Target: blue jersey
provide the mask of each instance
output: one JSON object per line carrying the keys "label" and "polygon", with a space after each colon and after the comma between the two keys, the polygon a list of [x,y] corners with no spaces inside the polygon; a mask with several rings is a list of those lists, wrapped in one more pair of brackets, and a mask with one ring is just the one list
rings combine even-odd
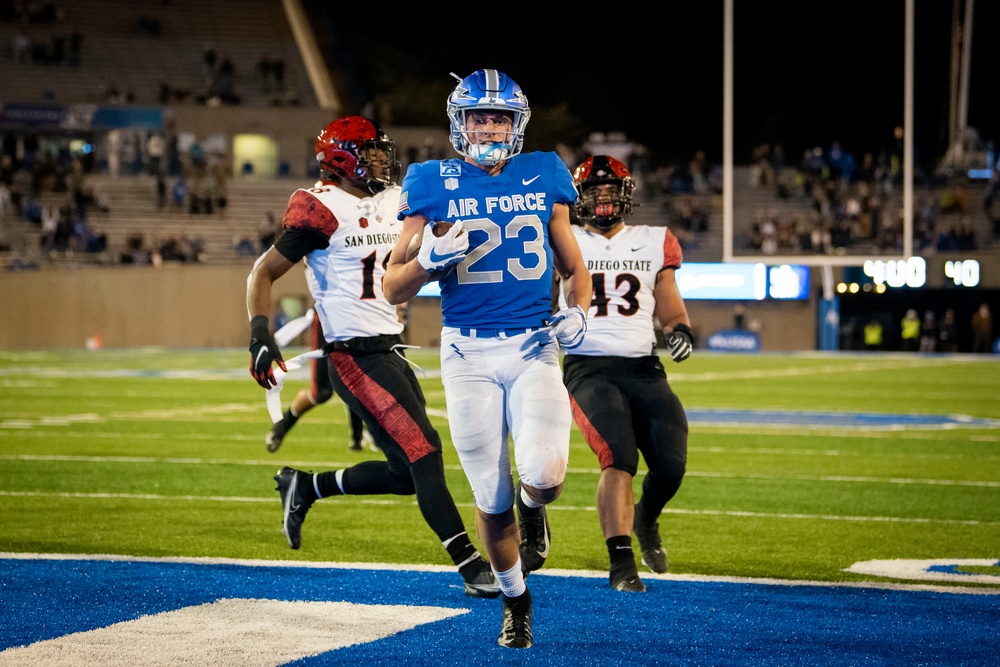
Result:
{"label": "blue jersey", "polygon": [[551,315],[553,258],[548,227],[554,204],[573,204],[577,196],[570,171],[555,152],[534,152],[514,156],[496,177],[457,158],[410,164],[403,182],[399,218],[420,214],[433,223],[463,221],[463,228],[469,234],[470,248],[464,260],[440,282],[443,325],[448,327],[502,329],[538,327]]}

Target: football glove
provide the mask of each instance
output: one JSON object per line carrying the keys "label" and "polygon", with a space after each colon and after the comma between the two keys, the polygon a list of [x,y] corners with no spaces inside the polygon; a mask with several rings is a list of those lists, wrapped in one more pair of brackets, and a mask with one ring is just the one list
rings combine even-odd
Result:
{"label": "football glove", "polygon": [[278,386],[271,364],[275,361],[281,369],[287,372],[280,350],[269,330],[268,318],[264,316],[254,316],[251,320],[251,340],[249,348],[251,357],[249,371],[257,383],[266,390]]}
{"label": "football glove", "polygon": [[564,349],[572,349],[577,347],[583,342],[587,327],[586,315],[581,307],[577,305],[566,309],[560,310],[547,321],[546,325],[551,327],[552,334]]}
{"label": "football glove", "polygon": [[521,347],[521,351],[525,353],[523,358],[527,360],[535,358],[542,354],[544,348],[554,342],[553,330],[548,327],[543,327],[527,336]]}
{"label": "football glove", "polygon": [[674,326],[672,332],[666,337],[665,344],[674,362],[680,362],[685,360],[691,355],[693,348],[693,336],[690,327],[683,323],[679,323]]}
{"label": "football glove", "polygon": [[433,232],[434,224],[425,224],[421,245],[417,257],[418,264],[429,273],[440,271],[460,262],[466,255],[469,249],[469,236],[462,232],[462,221],[460,220],[451,226],[449,230],[441,236],[435,236]]}

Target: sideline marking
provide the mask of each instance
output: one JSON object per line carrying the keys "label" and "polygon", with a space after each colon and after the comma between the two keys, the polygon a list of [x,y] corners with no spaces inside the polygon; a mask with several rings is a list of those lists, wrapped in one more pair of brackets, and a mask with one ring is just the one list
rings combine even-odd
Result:
{"label": "sideline marking", "polygon": [[[383,570],[427,572],[454,572],[454,566],[347,562],[267,560],[259,559],[240,559],[217,557],[155,557],[103,554],[76,554],[0,552],[0,559],[23,560],[52,560],[117,561],[206,565],[234,565],[251,567],[366,570],[377,571]],[[743,577],[719,575],[680,574],[643,572],[641,577],[666,581],[753,584],[788,586],[840,587],[874,589],[924,591],[959,594],[1000,595],[1000,587],[960,587],[925,584],[909,584],[889,582],[796,580],[758,577]],[[608,571],[553,569],[544,569],[533,572],[531,576],[573,577],[607,579]],[[947,560],[948,564],[961,562],[956,560]],[[973,583],[966,578],[960,581]]]}
{"label": "sideline marking", "polygon": [[[941,559],[919,560],[895,559],[893,560],[873,560],[855,563],[843,571],[858,574],[889,577],[899,579],[945,581],[959,583],[974,583],[1000,585],[1000,559]],[[978,574],[957,572],[960,567],[988,567],[997,568],[997,574]]]}

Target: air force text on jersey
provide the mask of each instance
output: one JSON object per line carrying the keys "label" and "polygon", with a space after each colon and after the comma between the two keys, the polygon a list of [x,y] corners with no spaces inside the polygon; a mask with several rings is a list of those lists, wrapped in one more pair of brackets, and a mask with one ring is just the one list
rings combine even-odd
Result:
{"label": "air force text on jersey", "polygon": [[[504,212],[533,211],[542,211],[547,210],[544,192],[519,194],[500,196],[487,196],[484,201],[486,215],[490,214],[497,210]],[[476,216],[481,214],[479,208],[482,202],[474,198],[449,199],[448,206],[448,218]]]}

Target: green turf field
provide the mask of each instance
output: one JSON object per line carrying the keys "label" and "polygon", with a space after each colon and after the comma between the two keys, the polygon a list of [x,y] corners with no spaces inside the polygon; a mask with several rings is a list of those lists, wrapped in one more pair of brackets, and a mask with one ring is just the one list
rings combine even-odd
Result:
{"label": "green turf field", "polygon": [[[261,390],[249,377],[245,350],[180,351],[136,350],[0,352],[0,552],[182,556],[447,565],[450,559],[421,518],[413,497],[334,498],[314,505],[303,528],[303,549],[291,552],[280,530],[281,508],[272,477],[281,464],[322,471],[381,456],[348,451],[347,413],[337,398],[303,418],[276,454],[267,453],[262,440],[270,425]],[[882,559],[1000,559],[1000,360],[973,355],[713,354],[698,351],[682,365],[666,362],[672,385],[691,414],[727,410],[871,413],[908,416],[941,415],[953,418],[950,424],[883,425],[865,415],[830,424],[809,418],[776,423],[772,414],[728,424],[692,419],[687,478],[661,520],[661,533],[669,550],[671,573],[836,581],[887,580],[844,571],[855,562]],[[605,570],[608,561],[595,510],[596,459],[574,427],[565,491],[549,511],[554,543],[546,568]],[[471,493],[450,443],[436,350],[411,350],[409,357],[429,373],[422,379],[433,420],[442,432],[449,485],[469,528],[473,527]],[[306,380],[301,373],[290,376],[283,395],[286,404]],[[997,575],[1000,568],[989,566],[968,571]]]}

